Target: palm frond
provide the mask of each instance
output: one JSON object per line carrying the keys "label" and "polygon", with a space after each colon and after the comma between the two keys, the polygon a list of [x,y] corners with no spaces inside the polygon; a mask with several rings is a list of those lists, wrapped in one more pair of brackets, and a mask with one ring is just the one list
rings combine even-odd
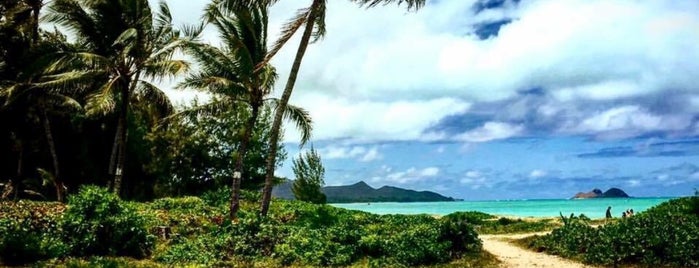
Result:
{"label": "palm frond", "polygon": [[147,81],[140,80],[137,89],[134,93],[135,97],[139,99],[139,101],[152,101],[157,105],[165,107],[169,107],[168,110],[173,110],[173,107],[167,95],[159,88],[151,83]]}
{"label": "palm frond", "polygon": [[[232,75],[238,75],[238,69],[242,69],[241,63],[231,58],[225,53],[219,49],[210,45],[206,44],[191,42],[187,42],[184,47],[185,51],[189,53],[199,65],[200,68],[206,73],[212,73]],[[236,76],[228,78],[232,80],[241,80]]]}
{"label": "palm frond", "polygon": [[106,72],[99,70],[76,70],[52,75],[46,75],[41,78],[40,82],[35,83],[34,86],[42,88],[47,88],[62,92],[74,92],[83,88],[87,85],[91,84],[100,79],[106,77]]}
{"label": "palm frond", "polygon": [[149,82],[141,80],[138,84],[138,86],[135,92],[134,97],[141,103],[145,103],[160,112],[161,116],[165,117],[171,115],[174,110],[174,107],[168,97],[161,89]]}
{"label": "palm frond", "polygon": [[237,100],[227,98],[225,99],[217,99],[213,101],[206,104],[201,105],[197,105],[183,110],[169,116],[164,120],[170,120],[179,117],[190,117],[211,116],[220,114],[224,111],[231,109],[243,103]]}
{"label": "palm frond", "polygon": [[79,112],[83,111],[83,107],[79,102],[72,98],[68,96],[49,92],[42,95],[46,104],[53,106],[53,111],[62,111]]}
{"label": "palm frond", "polygon": [[112,78],[109,82],[104,84],[96,93],[92,94],[87,97],[87,103],[85,107],[86,113],[89,117],[100,115],[106,115],[114,111],[116,107],[116,102],[114,98],[113,90],[115,89],[115,85],[121,77],[117,76],[117,77]]}
{"label": "palm frond", "polygon": [[110,68],[114,64],[108,58],[101,55],[89,52],[64,52],[62,53],[57,53],[55,60],[48,64],[44,70],[44,73],[49,74],[66,70],[75,69],[76,67],[80,67],[88,69],[98,69],[105,70]]}
{"label": "palm frond", "polygon": [[256,71],[263,68],[281,49],[293,36],[306,22],[310,14],[311,8],[302,8],[304,9],[299,9],[294,17],[282,26],[280,37],[275,41],[273,45],[269,50],[263,61],[259,62],[255,67]]}
{"label": "palm frond", "polygon": [[244,9],[248,9],[258,7],[270,7],[280,0],[215,0],[214,4],[218,5],[221,9],[231,11]]}
{"label": "palm frond", "polygon": [[262,90],[261,95],[265,95],[270,94],[278,78],[278,75],[275,67],[269,64],[262,69],[260,74],[258,74],[258,78],[262,81],[259,82],[260,88]]}
{"label": "palm frond", "polygon": [[427,0],[350,0],[357,3],[361,6],[366,6],[367,8],[371,8],[380,5],[387,5],[392,3],[396,3],[399,5],[406,4],[409,10],[416,10],[422,8],[425,4]]}
{"label": "palm frond", "polygon": [[184,73],[188,71],[190,66],[188,62],[184,60],[164,60],[160,61],[151,63],[150,62],[143,66],[143,74],[147,78],[149,78],[155,81],[160,81],[164,76],[171,77],[175,77]]}
{"label": "palm frond", "polygon": [[[284,115],[283,113],[285,119],[294,123],[297,129],[301,134],[300,147],[302,147],[310,140],[312,135],[313,125],[312,119],[309,113],[305,109],[293,105],[287,104],[284,108]],[[275,108],[273,109],[279,109],[280,100],[275,98],[276,99],[269,99],[270,104]]]}
{"label": "palm frond", "polygon": [[325,18],[326,14],[326,8],[327,6],[325,2],[311,8],[315,8],[314,13],[314,23],[313,21],[314,30],[312,34],[312,39],[311,43],[314,43],[322,39],[325,35],[327,31],[326,30]]}
{"label": "palm frond", "polygon": [[165,25],[171,25],[172,23],[172,16],[169,7],[165,1],[159,1],[158,6],[159,11],[157,13],[155,17],[155,24],[158,25],[164,26]]}

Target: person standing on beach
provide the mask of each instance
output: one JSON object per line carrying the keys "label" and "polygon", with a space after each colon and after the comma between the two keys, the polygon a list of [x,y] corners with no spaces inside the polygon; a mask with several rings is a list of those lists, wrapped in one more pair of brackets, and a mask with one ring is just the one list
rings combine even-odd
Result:
{"label": "person standing on beach", "polygon": [[609,206],[606,211],[606,219],[610,219],[612,218],[611,207],[612,206]]}

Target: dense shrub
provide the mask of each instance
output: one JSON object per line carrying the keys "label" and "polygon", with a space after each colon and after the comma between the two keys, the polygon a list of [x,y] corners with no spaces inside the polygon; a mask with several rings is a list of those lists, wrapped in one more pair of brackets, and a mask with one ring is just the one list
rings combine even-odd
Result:
{"label": "dense shrub", "polygon": [[479,225],[483,224],[487,220],[495,218],[495,216],[486,213],[475,211],[469,211],[467,212],[455,212],[447,215],[443,217],[443,218],[453,222],[465,222],[474,225]]}
{"label": "dense shrub", "polygon": [[93,186],[81,187],[78,194],[69,197],[68,207],[62,219],[63,239],[69,244],[72,255],[77,256],[107,255],[112,256],[129,256],[139,258],[149,255],[154,245],[154,237],[148,233],[145,218],[123,202],[115,195],[105,189]]}
{"label": "dense shrub", "polygon": [[699,266],[699,217],[696,212],[695,202],[699,197],[692,197],[671,200],[632,217],[623,219],[597,228],[590,227],[584,220],[569,219],[564,226],[555,230],[550,234],[527,241],[527,246],[567,257],[579,259],[592,264],[614,265],[625,264],[639,264],[651,266],[695,267]]}
{"label": "dense shrub", "polygon": [[492,215],[481,212],[473,211],[469,211],[467,212],[457,212],[446,215],[443,218],[452,222],[468,223],[475,231],[481,234],[495,234],[516,233],[537,232],[550,230],[560,225],[549,219],[537,220],[526,220],[503,217],[498,218]]}
{"label": "dense shrub", "polygon": [[17,202],[2,202],[0,205],[0,262],[9,265],[21,265],[40,260],[64,256],[67,250],[66,246],[62,241],[60,237],[60,230],[57,223],[64,208],[63,204],[55,203],[47,203],[21,201]]}
{"label": "dense shrub", "polygon": [[449,214],[441,219],[441,239],[451,242],[449,251],[452,257],[458,257],[461,253],[478,251],[481,246],[481,242],[476,232],[472,227],[468,220],[463,220],[459,217],[453,214]]}
{"label": "dense shrub", "polygon": [[[147,203],[126,203],[100,187],[86,187],[70,198],[68,209],[63,213],[45,213],[51,217],[33,216],[24,209],[12,212],[19,215],[11,220],[0,217],[0,231],[3,235],[0,246],[12,243],[26,245],[24,251],[13,251],[9,258],[31,261],[56,257],[66,257],[64,263],[77,266],[122,266],[126,262],[137,266],[138,261],[126,258],[98,257],[103,255],[143,257],[153,252],[151,260],[165,265],[180,266],[196,265],[209,266],[277,266],[284,265],[317,267],[361,265],[395,267],[444,263],[453,258],[479,254],[481,245],[472,225],[463,218],[484,218],[479,213],[437,218],[427,215],[379,215],[302,202],[277,200],[273,203],[268,217],[260,217],[254,209],[253,193],[243,200],[238,222],[231,222],[226,217],[227,202],[222,198],[226,191],[213,192],[207,199],[195,197],[166,198]],[[164,227],[171,231],[170,236],[163,235],[157,240],[145,230],[155,234]],[[61,264],[55,259],[44,262],[48,265]],[[39,230],[35,232],[21,232],[25,229]],[[157,263],[142,262],[146,267]],[[47,231],[46,226],[52,226],[53,233]],[[27,219],[26,225],[15,225]],[[21,254],[36,254],[24,258]],[[0,214],[8,209],[0,208]]]}

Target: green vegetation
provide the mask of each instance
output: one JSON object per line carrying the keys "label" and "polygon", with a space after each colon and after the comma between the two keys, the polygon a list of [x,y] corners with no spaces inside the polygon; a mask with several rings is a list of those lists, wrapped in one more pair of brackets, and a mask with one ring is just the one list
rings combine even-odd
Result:
{"label": "green vegetation", "polygon": [[526,233],[547,231],[559,226],[561,224],[551,219],[524,219],[518,218],[516,219],[504,217],[498,217],[485,213],[474,211],[469,211],[467,212],[456,212],[445,216],[444,218],[449,218],[453,221],[459,221],[468,223],[473,226],[474,230],[480,234],[496,234],[519,233]]}
{"label": "green vegetation", "polygon": [[579,260],[592,264],[612,265],[639,264],[648,266],[695,267],[699,265],[699,200],[699,196],[670,200],[632,217],[623,219],[595,228],[591,226],[583,219],[573,217],[564,219],[565,225],[544,236],[527,238],[517,242],[528,248]]}
{"label": "green vegetation", "polygon": [[[226,197],[231,190],[208,193],[204,197],[162,198],[149,203],[124,202],[106,189],[91,186],[82,188],[78,194],[70,196],[68,204],[25,201],[2,203],[0,223],[0,264],[27,264],[43,260],[45,264],[86,266],[99,265],[123,266],[129,264],[145,266],[174,265],[232,266],[239,265],[278,266],[341,266],[356,265],[385,266],[422,265],[490,262],[481,250],[480,240],[470,224],[455,217],[436,218],[426,215],[379,215],[296,201],[278,201],[273,203],[268,217],[261,217],[254,211],[255,203],[259,202],[260,194],[243,192],[239,221],[232,223],[226,219],[228,204]],[[114,258],[120,256],[131,258]]]}
{"label": "green vegetation", "polygon": [[320,155],[319,155],[312,146],[311,150],[305,153],[305,155],[300,155],[298,159],[293,159],[293,171],[296,178],[292,186],[292,191],[296,199],[296,200],[305,201],[317,204],[322,204],[326,203],[326,196],[321,191],[321,187],[325,184],[323,179],[325,171]]}

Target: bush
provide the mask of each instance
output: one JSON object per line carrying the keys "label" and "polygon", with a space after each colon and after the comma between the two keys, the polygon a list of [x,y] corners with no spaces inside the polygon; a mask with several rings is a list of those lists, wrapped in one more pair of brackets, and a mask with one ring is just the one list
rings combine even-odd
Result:
{"label": "bush", "polygon": [[554,230],[551,234],[526,242],[529,246],[555,254],[583,260],[588,263],[605,265],[638,264],[652,266],[695,267],[699,266],[699,217],[695,212],[694,203],[697,197],[670,200],[635,216],[617,221],[603,226],[597,229],[590,227],[582,217],[576,218],[565,218],[566,225]]}
{"label": "bush", "polygon": [[154,237],[147,232],[145,218],[123,202],[115,195],[105,189],[93,186],[81,187],[78,194],[69,197],[68,206],[61,223],[64,241],[68,242],[72,256],[127,256],[141,258],[149,255],[154,245]]}
{"label": "bush", "polygon": [[65,256],[67,252],[66,246],[60,239],[60,230],[57,225],[57,221],[64,208],[60,203],[47,203],[19,201],[20,202],[3,202],[0,206],[0,262],[9,265],[22,265],[41,260]]}
{"label": "bush", "polygon": [[468,221],[460,220],[459,217],[443,217],[441,220],[441,239],[451,243],[449,249],[451,257],[457,257],[466,252],[475,252],[480,250],[482,243],[477,234]]}
{"label": "bush", "polygon": [[467,212],[455,212],[447,215],[442,218],[448,219],[448,220],[453,222],[462,221],[474,225],[481,225],[487,220],[495,218],[495,216],[481,212],[475,211],[469,211]]}

